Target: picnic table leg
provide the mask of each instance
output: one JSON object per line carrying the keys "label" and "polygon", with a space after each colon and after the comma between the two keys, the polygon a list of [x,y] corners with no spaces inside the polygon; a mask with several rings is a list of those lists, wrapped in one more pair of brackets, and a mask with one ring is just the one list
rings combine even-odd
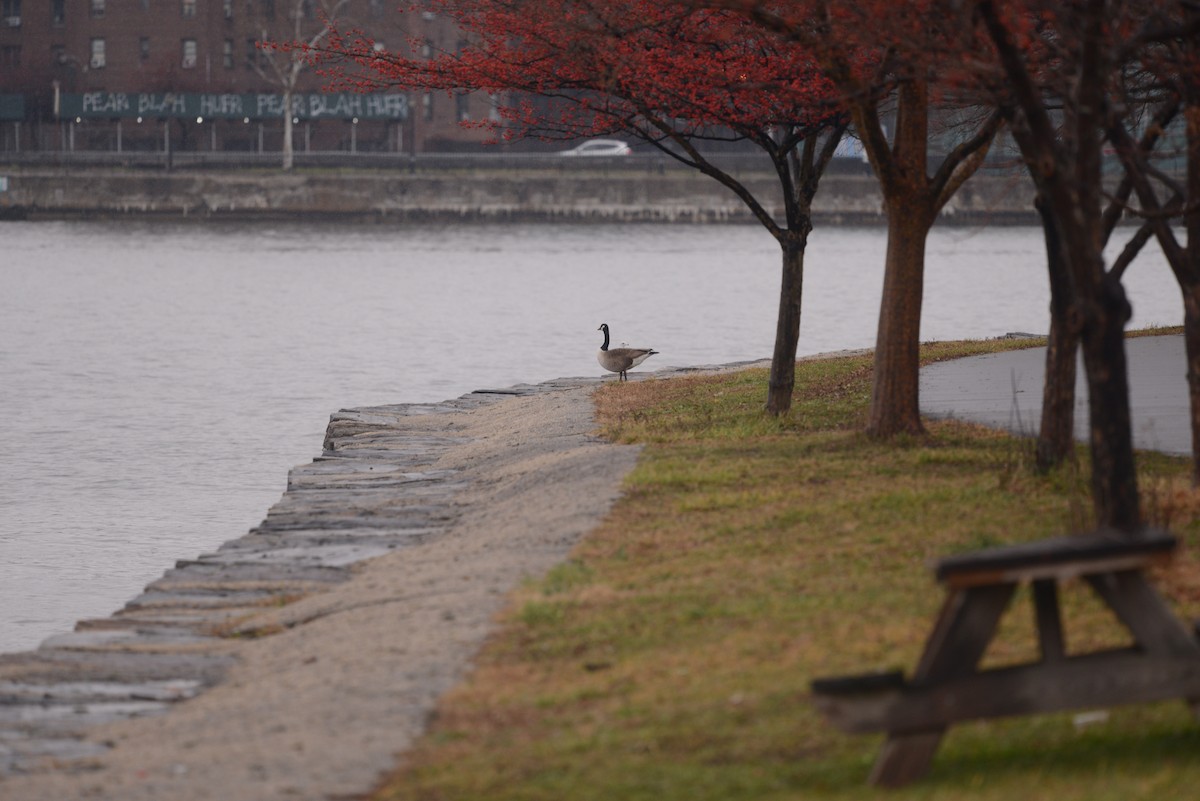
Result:
{"label": "picnic table leg", "polygon": [[877,786],[897,788],[919,779],[926,774],[939,746],[945,730],[937,730],[904,734],[890,734],[880,750],[868,782]]}
{"label": "picnic table leg", "polygon": [[[1182,623],[1141,572],[1132,570],[1090,575],[1085,578],[1130,631],[1139,645],[1148,653],[1172,656],[1200,656],[1200,644],[1193,633]],[[1200,697],[1193,697],[1185,699],[1195,719],[1200,720]]]}
{"label": "picnic table leg", "polygon": [[1150,653],[1185,656],[1200,655],[1200,645],[1153,588],[1140,571],[1131,570],[1091,575],[1085,578],[1130,631],[1139,645]]}
{"label": "picnic table leg", "polygon": [[[913,676],[912,685],[931,684],[973,673],[995,632],[997,625],[1015,590],[1016,584],[993,585],[950,590]],[[945,730],[944,726],[933,729],[919,730],[891,730],[877,758],[869,780],[871,784],[888,787],[899,787],[920,778],[927,772]]]}
{"label": "picnic table leg", "polygon": [[1066,654],[1066,648],[1062,625],[1058,596],[1057,583],[1056,579],[1040,579],[1033,582],[1033,593],[1039,645],[1042,661],[1046,663],[1062,661]]}

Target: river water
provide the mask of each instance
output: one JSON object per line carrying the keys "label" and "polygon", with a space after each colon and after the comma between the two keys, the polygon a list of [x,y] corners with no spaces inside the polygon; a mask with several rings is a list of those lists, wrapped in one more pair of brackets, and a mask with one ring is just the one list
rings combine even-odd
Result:
{"label": "river water", "polygon": [[[759,227],[515,225],[437,226],[20,222],[0,224],[0,606],[0,652],[25,649],[85,618],[110,614],[178,560],[207,551],[257,525],[285,488],[287,469],[318,454],[329,413],[348,406],[444,400],[476,389],[602,372],[595,361],[600,322],[610,323],[615,341],[661,351],[638,370],[769,358],[774,332],[779,255],[775,242]],[[990,337],[1012,331],[1045,332],[1047,299],[1040,234],[1034,228],[942,228],[930,237],[922,339]],[[801,353],[873,346],[886,238],[882,229],[826,228],[813,232],[807,260]],[[1182,317],[1179,294],[1157,249],[1134,265],[1127,279],[1138,325],[1177,325]]]}

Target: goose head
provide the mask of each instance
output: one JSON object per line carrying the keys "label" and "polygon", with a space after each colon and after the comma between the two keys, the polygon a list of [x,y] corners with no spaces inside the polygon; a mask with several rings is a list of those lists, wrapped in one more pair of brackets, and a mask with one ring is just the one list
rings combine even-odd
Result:
{"label": "goose head", "polygon": [[607,350],[609,346],[610,337],[608,324],[602,323],[600,327],[596,330],[604,332],[604,341],[600,349],[603,350]]}

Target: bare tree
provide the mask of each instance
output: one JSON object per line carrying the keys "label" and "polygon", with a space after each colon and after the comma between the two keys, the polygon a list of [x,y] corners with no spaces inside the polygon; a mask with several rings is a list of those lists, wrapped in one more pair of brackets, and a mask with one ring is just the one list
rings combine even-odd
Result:
{"label": "bare tree", "polygon": [[[1074,451],[1074,416],[1076,373],[1076,360],[1080,338],[1080,323],[1072,315],[1070,276],[1061,254],[1061,241],[1045,197],[1039,194],[1035,203],[1041,217],[1045,235],[1051,291],[1051,316],[1043,394],[1042,414],[1036,449],[1038,469],[1048,470],[1072,458]],[[1138,143],[1127,142],[1131,156],[1144,160],[1152,154],[1177,111],[1177,103],[1166,102],[1156,110]],[[1136,172],[1129,172],[1110,197],[1102,218],[1102,246],[1109,242],[1123,216],[1132,210],[1127,206],[1135,184]],[[1108,270],[1118,281],[1155,231],[1156,220],[1149,220],[1131,237]]]}
{"label": "bare tree", "polygon": [[350,0],[289,0],[284,21],[273,31],[262,29],[259,45],[261,57],[253,62],[254,69],[263,79],[279,87],[283,98],[283,124],[282,168],[289,171],[294,165],[293,124],[295,117],[294,99],[301,77],[310,65],[309,52],[323,41],[333,30],[338,18]]}
{"label": "bare tree", "polygon": [[[1017,26],[1039,17],[1034,2],[1017,10],[990,0],[981,0],[974,9],[993,44],[1004,86],[1002,103],[1040,196],[1040,209],[1051,227],[1051,265],[1061,263],[1069,296],[1066,317],[1080,338],[1088,384],[1093,498],[1098,526],[1136,532],[1141,522],[1133,448],[1123,327],[1132,314],[1118,273],[1106,268],[1102,248],[1104,233],[1102,162],[1105,129],[1113,109],[1111,102],[1112,81],[1121,74],[1122,54],[1121,27],[1108,24],[1124,9],[1118,0],[1090,0],[1065,8],[1055,7],[1054,25],[1038,29],[1037,44],[1045,44],[1056,58],[1054,70],[1040,68],[1049,61],[1031,57]],[[1055,111],[1061,114],[1063,124],[1055,126]]]}

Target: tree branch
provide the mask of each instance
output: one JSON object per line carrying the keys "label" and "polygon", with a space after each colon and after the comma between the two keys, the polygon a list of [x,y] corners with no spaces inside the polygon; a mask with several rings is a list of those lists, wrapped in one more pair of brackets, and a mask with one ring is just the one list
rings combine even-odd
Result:
{"label": "tree branch", "polygon": [[[1122,125],[1116,120],[1109,127],[1108,134],[1126,171],[1132,182],[1142,207],[1151,214],[1145,225],[1151,227],[1178,282],[1183,286],[1188,284],[1187,254],[1176,238],[1153,188],[1146,176],[1145,168],[1145,158]],[[1176,197],[1183,197],[1178,192]]]}
{"label": "tree branch", "polygon": [[974,136],[955,147],[938,168],[934,176],[931,187],[937,194],[934,206],[934,211],[940,211],[966,180],[977,171],[986,157],[991,145],[1004,122],[1004,115],[998,110],[993,112],[979,129]]}
{"label": "tree branch", "polygon": [[[785,233],[772,216],[747,187],[731,175],[712,164],[699,152],[688,138],[679,135],[666,123],[656,117],[643,114],[643,118],[663,133],[665,137],[685,152],[689,158],[685,159],[656,140],[647,140],[654,146],[671,157],[698,170],[721,183],[735,193],[743,202],[759,222],[779,241],[783,241]],[[772,161],[777,162],[776,156],[772,153]]]}
{"label": "tree branch", "polygon": [[[1151,125],[1147,127],[1137,145],[1138,151],[1148,154],[1153,150],[1167,127],[1178,112],[1179,107],[1178,100],[1164,104],[1156,111]],[[1110,205],[1105,210],[1102,217],[1103,238],[1106,243],[1127,207],[1127,201],[1133,189],[1132,179],[1126,173],[1114,195],[1110,197]]]}
{"label": "tree branch", "polygon": [[1140,252],[1151,236],[1154,236],[1153,223],[1147,220],[1127,243],[1109,270],[1109,274],[1119,281],[1123,278],[1124,273]]}

